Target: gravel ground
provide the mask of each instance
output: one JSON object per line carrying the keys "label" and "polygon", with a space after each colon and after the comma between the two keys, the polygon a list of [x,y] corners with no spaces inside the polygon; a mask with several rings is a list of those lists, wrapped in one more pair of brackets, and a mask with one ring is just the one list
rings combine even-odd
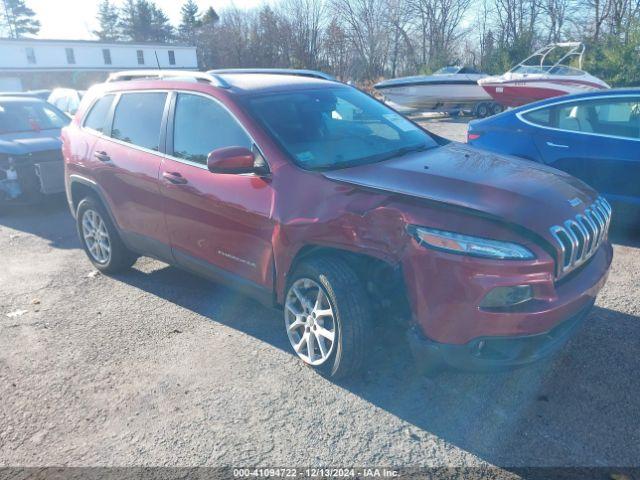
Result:
{"label": "gravel ground", "polygon": [[[80,249],[71,217],[62,198],[43,207],[19,210],[0,217],[0,433],[0,466],[193,466],[246,465],[279,466],[501,466],[495,476],[510,478],[522,466],[640,466],[640,355],[640,250],[634,241],[616,239],[614,264],[608,281],[586,325],[556,357],[534,366],[499,374],[446,373],[430,380],[416,373],[404,344],[390,332],[370,356],[370,369],[362,378],[337,384],[317,376],[290,354],[280,314],[225,288],[150,259],[140,259],[131,272],[110,278],[96,273]],[[464,138],[465,126],[461,121],[428,122],[427,127],[453,138]]]}

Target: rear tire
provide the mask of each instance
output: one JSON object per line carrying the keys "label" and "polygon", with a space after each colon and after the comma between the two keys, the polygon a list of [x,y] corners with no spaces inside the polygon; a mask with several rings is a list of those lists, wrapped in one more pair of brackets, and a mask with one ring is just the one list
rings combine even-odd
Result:
{"label": "rear tire", "polygon": [[503,112],[504,111],[504,107],[501,105],[497,103],[494,103],[492,106],[491,111],[492,109],[492,115],[496,115]]}
{"label": "rear tire", "polygon": [[366,350],[369,346],[371,312],[369,299],[361,282],[351,267],[341,259],[333,257],[321,257],[305,261],[298,266],[289,280],[284,304],[285,331],[296,354],[308,365],[324,376],[333,379],[343,378],[355,374],[362,366]]}
{"label": "rear tire", "polygon": [[102,203],[91,197],[86,197],[78,204],[76,219],[78,234],[86,254],[97,270],[106,273],[116,273],[129,268],[137,261],[137,256],[127,248],[122,241],[114,224]]}

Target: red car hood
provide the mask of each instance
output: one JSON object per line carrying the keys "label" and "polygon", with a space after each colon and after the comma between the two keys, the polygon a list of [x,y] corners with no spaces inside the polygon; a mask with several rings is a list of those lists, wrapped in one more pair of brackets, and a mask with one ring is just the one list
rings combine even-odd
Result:
{"label": "red car hood", "polygon": [[549,227],[559,224],[581,212],[596,200],[597,193],[581,181],[565,173],[534,162],[502,156],[479,150],[463,144],[451,143],[445,146],[378,163],[325,172],[328,179],[466,208],[527,228],[549,239]]}

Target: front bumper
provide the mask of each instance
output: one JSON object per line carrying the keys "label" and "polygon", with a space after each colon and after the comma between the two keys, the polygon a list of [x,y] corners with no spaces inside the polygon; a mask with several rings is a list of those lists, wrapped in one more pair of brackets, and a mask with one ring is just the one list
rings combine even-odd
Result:
{"label": "front bumper", "polygon": [[[406,256],[402,266],[414,323],[426,338],[439,343],[463,345],[481,337],[520,337],[548,332],[568,318],[572,317],[588,305],[592,304],[607,278],[614,251],[609,242],[604,242],[589,261],[561,280],[556,280],[554,263],[550,258],[531,261],[499,261],[475,258],[427,249],[416,244]],[[491,310],[479,307],[485,296],[496,287],[507,287],[517,285],[531,285],[535,299],[509,309]]]}
{"label": "front bumper", "polygon": [[16,162],[14,166],[18,179],[10,182],[6,179],[9,166],[7,162],[0,162],[0,169],[2,173],[0,180],[0,200],[4,203],[33,203],[39,201],[42,195],[54,194],[64,192],[64,164],[61,158],[57,158],[57,152],[53,152],[49,157],[41,154],[29,156]]}
{"label": "front bumper", "polygon": [[408,342],[413,355],[419,364],[431,366],[444,365],[467,371],[495,371],[525,365],[548,357],[560,349],[582,324],[593,306],[592,301],[581,310],[546,332],[528,335],[507,337],[502,336],[484,337],[477,338],[463,345],[445,344],[428,339],[415,327],[408,330]]}

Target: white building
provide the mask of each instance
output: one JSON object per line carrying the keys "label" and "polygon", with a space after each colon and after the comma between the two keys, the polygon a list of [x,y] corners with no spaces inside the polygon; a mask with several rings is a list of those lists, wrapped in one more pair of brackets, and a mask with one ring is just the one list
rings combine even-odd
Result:
{"label": "white building", "polygon": [[115,42],[28,39],[0,39],[0,91],[68,87],[82,89],[87,88],[90,84],[104,80],[109,72],[141,68],[146,69],[159,67],[163,69],[197,69],[196,48],[181,45]]}

